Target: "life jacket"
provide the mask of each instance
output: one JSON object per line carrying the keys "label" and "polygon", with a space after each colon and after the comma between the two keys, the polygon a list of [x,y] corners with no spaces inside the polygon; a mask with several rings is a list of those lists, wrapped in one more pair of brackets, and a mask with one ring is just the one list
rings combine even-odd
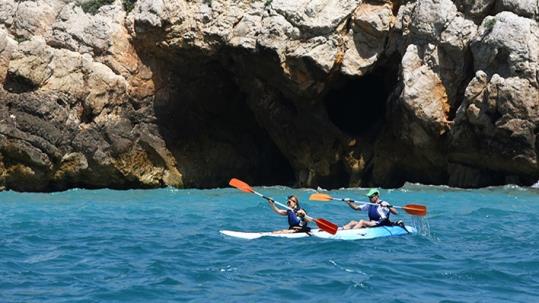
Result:
{"label": "life jacket", "polygon": [[391,213],[392,212],[388,212],[387,214],[387,217],[382,221],[381,222],[382,217],[378,211],[379,206],[381,208],[383,207],[380,205],[374,205],[370,204],[368,210],[369,221],[370,220],[379,222],[380,225],[384,225],[389,223],[390,222],[389,217]]}
{"label": "life jacket", "polygon": [[306,227],[308,222],[305,221],[304,218],[299,217],[297,214],[298,211],[302,209],[300,208],[299,208],[292,210],[288,209],[287,212],[289,227],[289,228],[298,227],[302,227],[302,228]]}
{"label": "life jacket", "polygon": [[374,221],[379,221],[381,218],[380,214],[378,212],[378,205],[376,205],[370,204],[368,210],[368,214],[369,220]]}

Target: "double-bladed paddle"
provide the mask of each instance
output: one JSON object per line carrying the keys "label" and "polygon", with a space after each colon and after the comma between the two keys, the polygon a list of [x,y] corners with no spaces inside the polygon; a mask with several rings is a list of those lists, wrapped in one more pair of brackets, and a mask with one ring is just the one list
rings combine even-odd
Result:
{"label": "double-bladed paddle", "polygon": [[[427,212],[426,206],[415,204],[409,204],[404,206],[397,206],[391,205],[390,207],[398,208],[402,209],[408,213],[412,215],[419,216],[425,216]],[[330,201],[332,200],[357,202],[357,203],[378,205],[379,204],[369,202],[357,201],[351,199],[345,198],[334,198],[327,194],[315,193],[310,196],[308,200],[321,201]]]}
{"label": "double-bladed paddle", "polygon": [[[232,178],[229,183],[229,185],[238,189],[242,191],[255,194],[267,200],[271,200],[280,206],[288,209],[292,211],[292,209],[274,200],[259,193],[254,190],[246,183],[236,178]],[[320,229],[325,231],[331,234],[336,234],[338,227],[337,225],[327,220],[320,218],[315,219],[307,215],[306,218],[315,222]]]}

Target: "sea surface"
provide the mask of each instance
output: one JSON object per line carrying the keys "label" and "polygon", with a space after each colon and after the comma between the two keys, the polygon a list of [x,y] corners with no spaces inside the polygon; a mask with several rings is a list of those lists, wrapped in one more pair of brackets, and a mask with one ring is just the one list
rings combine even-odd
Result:
{"label": "sea surface", "polygon": [[[395,205],[420,204],[427,206],[429,215],[424,219],[413,218],[401,210],[399,218],[420,228],[420,234],[368,240],[344,241],[310,238],[295,239],[265,238],[246,240],[231,238],[218,233],[223,229],[242,231],[270,231],[287,227],[286,218],[272,213],[266,201],[253,194],[245,193],[232,188],[207,190],[181,190],[173,189],[117,191],[111,190],[73,190],[56,193],[0,192],[0,302],[278,302],[289,301],[312,302],[539,302],[539,189],[510,186],[467,190],[409,184],[399,189],[381,190],[382,198]],[[288,194],[296,194],[311,216],[323,218],[341,225],[352,219],[366,218],[364,213],[354,211],[342,202],[314,202],[307,199],[315,190],[280,187],[257,187],[257,191],[284,203]],[[355,188],[325,192],[335,197],[363,200],[367,189]]]}

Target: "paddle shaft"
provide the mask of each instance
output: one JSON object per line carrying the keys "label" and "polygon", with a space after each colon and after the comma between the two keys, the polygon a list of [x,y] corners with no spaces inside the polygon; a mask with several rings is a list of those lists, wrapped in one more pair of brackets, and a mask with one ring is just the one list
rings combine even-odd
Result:
{"label": "paddle shaft", "polygon": [[[271,198],[264,196],[264,195],[253,190],[252,191],[253,193],[269,201],[273,201],[276,204],[291,211],[294,211],[291,208],[279,202],[274,200]],[[307,215],[305,215],[305,218],[311,221],[316,221],[315,219]]]}
{"label": "paddle shaft", "polygon": [[[333,198],[333,197],[330,199],[337,200],[338,200],[346,202],[348,201],[356,203],[367,204],[381,206],[380,204],[370,202],[358,201],[350,199]],[[405,208],[400,206],[395,206],[390,204],[390,208]]]}
{"label": "paddle shaft", "polygon": [[[422,211],[421,209],[415,209],[414,207],[408,206],[398,206],[392,205],[390,204],[389,208],[395,208],[402,209],[408,213],[413,215],[424,216],[426,211]],[[348,201],[356,203],[375,205],[381,206],[382,205],[370,202],[368,202],[358,201],[350,199],[346,199],[336,198],[331,197],[332,200],[338,200],[346,202]]]}

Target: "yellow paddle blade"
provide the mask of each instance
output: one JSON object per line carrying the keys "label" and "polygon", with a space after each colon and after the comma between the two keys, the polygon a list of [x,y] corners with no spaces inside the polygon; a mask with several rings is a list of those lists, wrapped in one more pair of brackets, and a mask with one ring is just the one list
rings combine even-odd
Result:
{"label": "yellow paddle blade", "polygon": [[329,195],[320,193],[310,194],[309,200],[320,201],[331,201],[332,199],[333,198]]}
{"label": "yellow paddle blade", "polygon": [[234,178],[233,178],[229,181],[229,185],[238,189],[245,192],[252,193],[254,192],[252,188],[246,183],[238,179]]}

